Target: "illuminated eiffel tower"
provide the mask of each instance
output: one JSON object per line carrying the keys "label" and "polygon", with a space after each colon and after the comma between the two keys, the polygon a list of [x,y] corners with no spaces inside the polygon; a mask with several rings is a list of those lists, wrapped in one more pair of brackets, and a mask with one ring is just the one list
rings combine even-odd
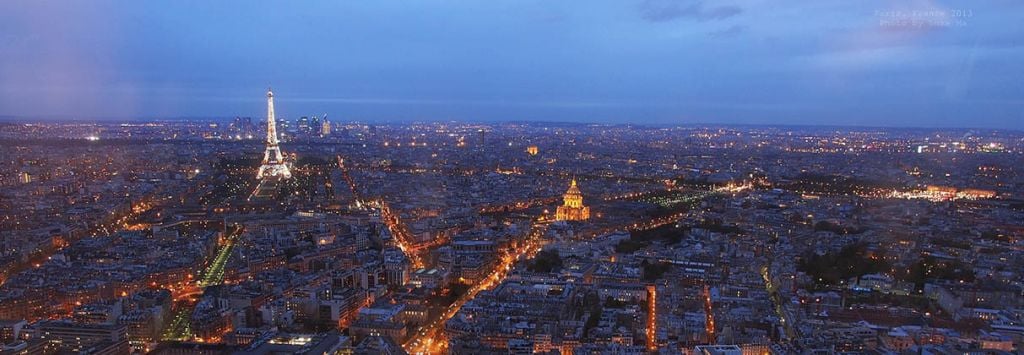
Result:
{"label": "illuminated eiffel tower", "polygon": [[267,136],[265,154],[261,165],[258,171],[257,177],[261,179],[270,178],[276,178],[287,179],[291,177],[290,168],[286,162],[278,144],[278,139],[276,131],[276,123],[274,111],[273,97],[273,93],[268,87],[267,98]]}

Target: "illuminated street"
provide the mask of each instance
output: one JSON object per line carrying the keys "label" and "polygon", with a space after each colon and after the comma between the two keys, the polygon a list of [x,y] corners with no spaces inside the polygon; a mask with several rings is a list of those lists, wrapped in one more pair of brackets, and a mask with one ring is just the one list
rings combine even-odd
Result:
{"label": "illuminated street", "polygon": [[488,277],[469,288],[465,294],[460,297],[437,317],[418,329],[412,338],[404,344],[404,348],[411,354],[436,354],[441,353],[447,348],[447,340],[444,334],[445,322],[454,316],[464,304],[475,297],[480,291],[492,288],[502,281],[516,262],[530,258],[540,250],[540,240],[547,228],[547,224],[534,222],[532,226],[520,248],[511,254],[503,254]]}
{"label": "illuminated street", "polygon": [[214,258],[207,267],[200,275],[200,279],[196,283],[201,287],[205,287],[222,283],[224,279],[225,266],[229,259],[234,246],[243,231],[241,227],[233,227],[226,237],[224,244],[219,247]]}
{"label": "illuminated street", "polygon": [[796,327],[793,326],[793,321],[787,317],[784,301],[780,298],[777,286],[772,284],[771,277],[769,272],[770,268],[770,264],[762,267],[762,276],[765,283],[765,287],[769,294],[773,303],[775,313],[784,329],[786,337],[791,339],[795,337]]}
{"label": "illuminated street", "polygon": [[707,342],[710,344],[716,344],[717,340],[716,335],[715,315],[709,287],[708,285],[704,285],[702,294],[704,305],[704,311],[706,319],[706,328]]}
{"label": "illuminated street", "polygon": [[162,339],[167,340],[173,340],[182,341],[191,340],[193,336],[190,325],[190,319],[192,310],[191,306],[182,305],[172,313],[172,317],[168,326],[162,335]]}
{"label": "illuminated street", "polygon": [[413,246],[412,239],[407,227],[402,222],[400,216],[393,211],[384,199],[379,199],[374,201],[374,205],[380,208],[381,218],[387,226],[398,247],[403,251],[412,262],[413,267],[418,268],[422,268],[424,263],[418,252]]}
{"label": "illuminated street", "polygon": [[[199,288],[204,288],[209,286],[221,284],[224,276],[224,268],[227,262],[230,257],[232,248],[243,231],[242,227],[232,227],[225,238],[225,243],[219,247],[213,259],[200,275],[200,279],[195,282]],[[190,340],[193,336],[190,323],[193,307],[196,305],[194,300],[183,299],[182,301],[176,303],[176,308],[167,329],[163,334],[163,338],[169,340]]]}
{"label": "illuminated street", "polygon": [[648,285],[648,296],[647,319],[645,332],[647,348],[652,351],[657,349],[657,324],[658,320],[657,315],[657,285]]}

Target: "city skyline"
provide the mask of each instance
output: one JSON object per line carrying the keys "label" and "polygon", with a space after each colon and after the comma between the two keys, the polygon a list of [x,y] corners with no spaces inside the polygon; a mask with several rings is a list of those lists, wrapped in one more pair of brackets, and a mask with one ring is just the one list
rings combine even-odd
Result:
{"label": "city skyline", "polygon": [[148,5],[100,3],[84,5],[41,2],[4,4],[1,49],[10,54],[0,58],[0,116],[19,120],[259,117],[259,88],[272,84],[286,94],[277,99],[288,108],[278,114],[289,119],[310,112],[329,112],[336,120],[377,122],[444,121],[480,122],[523,121],[656,124],[665,125],[723,124],[1001,128],[1024,128],[1020,62],[1024,59],[1017,3],[917,2],[795,5],[781,9],[750,1],[715,4],[697,1],[648,0],[632,2],[598,2],[584,8],[573,4],[493,3],[487,5],[311,3],[294,6],[239,7],[232,3],[212,4],[199,13],[186,5],[166,5],[154,12]]}
{"label": "city skyline", "polygon": [[760,0],[645,0],[441,2],[221,1],[149,2],[12,0],[0,6],[0,355],[118,354],[547,355],[618,354],[685,355],[957,354],[1004,355],[1024,353],[1024,39],[1024,1],[819,1],[782,4]]}
{"label": "city skyline", "polygon": [[175,354],[206,349],[225,354],[255,354],[279,351],[313,354],[506,354],[655,353],[684,354],[959,353],[1004,354],[1021,349],[1024,226],[1023,167],[1024,132],[995,131],[733,127],[650,128],[629,125],[424,123],[400,125],[330,122],[315,116],[285,124],[276,118],[278,92],[266,92],[266,117],[238,117],[228,122],[195,121],[3,124],[0,134],[0,238],[0,344],[15,354],[102,353]]}

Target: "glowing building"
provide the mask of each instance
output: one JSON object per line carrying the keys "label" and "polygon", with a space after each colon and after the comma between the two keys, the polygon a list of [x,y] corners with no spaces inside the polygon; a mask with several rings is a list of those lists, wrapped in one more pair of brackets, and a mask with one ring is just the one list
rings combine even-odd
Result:
{"label": "glowing building", "polygon": [[273,93],[268,88],[267,97],[267,108],[268,112],[267,125],[267,136],[265,154],[261,165],[258,171],[257,177],[261,179],[271,177],[287,179],[291,177],[290,169],[284,160],[283,154],[280,149],[277,135],[273,101]]}
{"label": "glowing building", "polygon": [[563,205],[557,207],[556,214],[556,220],[569,221],[579,221],[588,220],[590,216],[590,209],[583,204],[583,197],[577,185],[577,181],[573,179],[568,190],[563,197]]}
{"label": "glowing building", "polygon": [[320,134],[323,138],[324,137],[330,136],[331,132],[331,125],[329,121],[327,120],[327,116],[325,115],[322,122],[320,129]]}

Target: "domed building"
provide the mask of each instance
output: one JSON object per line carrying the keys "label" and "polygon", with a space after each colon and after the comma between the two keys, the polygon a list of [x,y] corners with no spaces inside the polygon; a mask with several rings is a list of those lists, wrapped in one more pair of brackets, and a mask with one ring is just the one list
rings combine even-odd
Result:
{"label": "domed building", "polygon": [[577,181],[573,179],[568,190],[563,197],[563,205],[557,207],[555,219],[562,221],[581,221],[588,220],[590,216],[590,209],[583,204],[583,199],[582,194],[577,185]]}

